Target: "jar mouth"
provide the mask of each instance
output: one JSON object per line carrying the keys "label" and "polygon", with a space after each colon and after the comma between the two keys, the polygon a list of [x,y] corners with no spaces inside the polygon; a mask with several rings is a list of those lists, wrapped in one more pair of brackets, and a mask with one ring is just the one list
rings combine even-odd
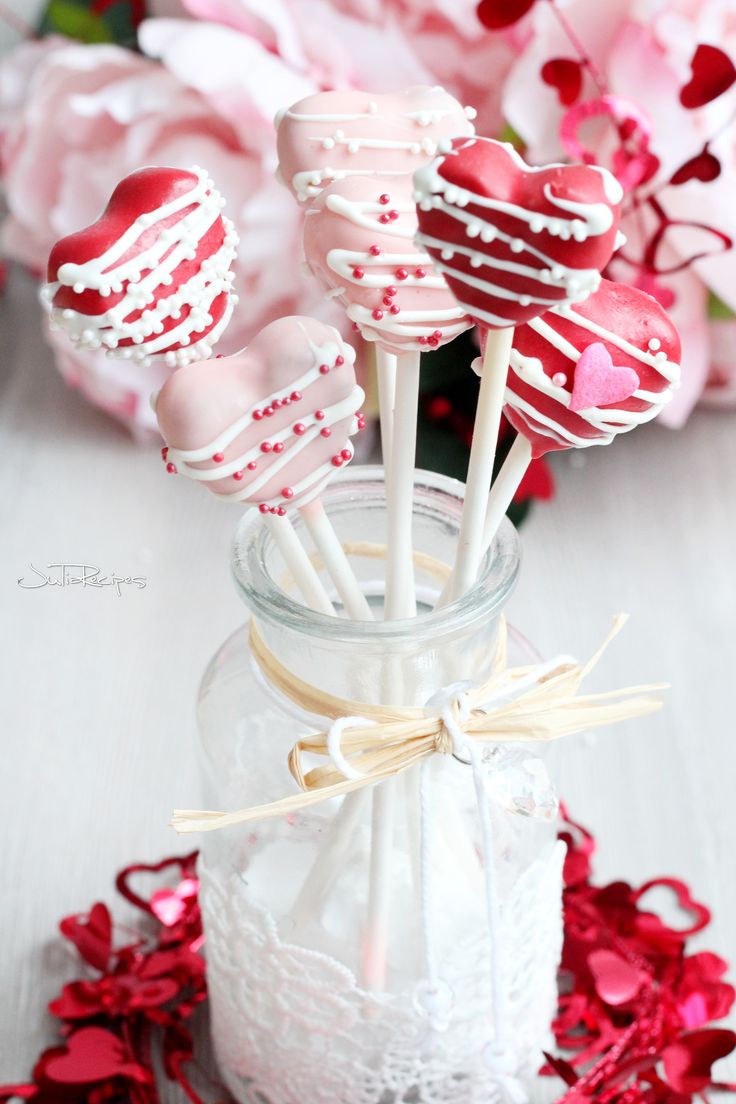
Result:
{"label": "jar mouth", "polygon": [[[430,644],[445,635],[468,629],[477,622],[497,616],[513,589],[520,569],[520,541],[516,530],[508,519],[504,519],[481,564],[477,581],[463,596],[441,608],[424,612],[413,618],[389,621],[354,620],[344,616],[335,617],[315,611],[303,605],[281,587],[268,568],[269,555],[275,548],[273,539],[257,511],[249,510],[240,521],[234,536],[232,569],[237,588],[253,615],[313,638],[338,640],[342,643],[365,646],[368,641],[395,645],[403,639]],[[385,503],[383,466],[357,465],[340,472],[323,491],[322,500],[330,518],[337,519],[342,511],[379,507]],[[414,516],[459,529],[465,487],[460,481],[434,472],[416,470],[414,480]]]}

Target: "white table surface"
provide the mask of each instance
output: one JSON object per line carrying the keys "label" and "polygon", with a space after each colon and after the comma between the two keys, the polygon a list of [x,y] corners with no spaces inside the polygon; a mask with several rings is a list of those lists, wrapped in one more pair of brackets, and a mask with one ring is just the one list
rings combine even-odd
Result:
{"label": "white table surface", "polygon": [[[162,478],[155,447],[142,448],[60,382],[41,336],[31,282],[16,271],[0,307],[3,353],[0,377],[2,596],[0,727],[4,749],[0,799],[3,847],[0,883],[0,1080],[21,1080],[55,1029],[43,1008],[75,966],[56,937],[57,919],[101,899],[114,902],[113,875],[123,864],[187,850],[166,826],[171,808],[196,803],[197,781],[193,703],[198,679],[209,657],[244,616],[228,574],[228,548],[235,515],[193,485]],[[714,911],[714,924],[699,943],[736,960],[736,892],[733,851],[736,834],[736,726],[733,719],[734,624],[736,617],[736,416],[699,411],[678,435],[650,426],[607,448],[556,457],[557,497],[536,509],[523,531],[525,563],[510,615],[546,655],[568,650],[586,656],[604,633],[614,612],[628,609],[632,621],[608,655],[600,681],[611,687],[653,678],[672,681],[665,711],[571,746],[562,788],[571,809],[600,839],[597,876],[641,882],[659,873],[681,875]],[[22,590],[17,583],[31,564],[81,561],[120,573],[146,576],[147,587],[122,594],[64,589]]]}

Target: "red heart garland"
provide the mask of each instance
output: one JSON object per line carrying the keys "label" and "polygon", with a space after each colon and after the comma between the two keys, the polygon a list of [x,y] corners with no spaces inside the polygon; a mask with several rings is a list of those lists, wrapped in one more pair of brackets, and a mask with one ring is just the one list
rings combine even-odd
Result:
{"label": "red heart garland", "polygon": [[556,89],[560,103],[565,106],[569,106],[576,102],[582,89],[583,77],[583,66],[578,60],[566,58],[555,58],[547,61],[541,68],[541,76],[544,83]]}
{"label": "red heart garland", "polygon": [[588,963],[594,978],[596,991],[603,1001],[614,1006],[626,1004],[633,999],[649,979],[649,975],[642,970],[636,968],[615,952],[605,949],[594,950],[589,956]]}
{"label": "red heart garland", "polygon": [[736,68],[728,55],[718,47],[707,44],[698,44],[691,62],[692,75],[688,83],[680,91],[680,102],[686,109],[696,109],[716,99],[726,92],[736,81]]}
{"label": "red heart garland", "polygon": [[721,164],[717,157],[709,151],[706,145],[700,153],[687,161],[676,170],[671,177],[669,183],[675,186],[681,185],[695,179],[706,184],[720,175],[722,169]]}
{"label": "red heart garland", "polygon": [[477,14],[480,21],[486,28],[493,31],[503,29],[512,25],[524,17],[533,7],[535,0],[481,0],[477,8]]}

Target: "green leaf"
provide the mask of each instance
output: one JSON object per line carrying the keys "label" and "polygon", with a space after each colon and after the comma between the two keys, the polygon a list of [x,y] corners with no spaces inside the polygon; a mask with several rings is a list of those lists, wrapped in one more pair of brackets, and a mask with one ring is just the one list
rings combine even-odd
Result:
{"label": "green leaf", "polygon": [[522,138],[508,122],[505,122],[503,127],[498,137],[499,141],[509,143],[515,147],[519,152],[523,152],[526,146],[526,144]]}
{"label": "green leaf", "polygon": [[58,33],[85,43],[107,43],[113,41],[113,35],[102,17],[90,11],[85,3],[79,3],[74,0],[51,0],[41,24],[41,33]]}
{"label": "green leaf", "polygon": [[707,311],[708,317],[714,320],[730,320],[736,317],[736,313],[726,304],[711,291],[709,293]]}

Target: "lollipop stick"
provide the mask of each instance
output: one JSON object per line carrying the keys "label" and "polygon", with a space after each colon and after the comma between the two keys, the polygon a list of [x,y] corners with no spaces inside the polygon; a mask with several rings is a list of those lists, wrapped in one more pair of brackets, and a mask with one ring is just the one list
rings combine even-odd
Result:
{"label": "lollipop stick", "polygon": [[[480,560],[484,556],[491,544],[511,502],[531,461],[531,446],[527,438],[518,434],[494,482],[486,504],[486,512],[480,550]],[[450,580],[449,578],[437,602],[437,609],[450,601]]]}
{"label": "lollipop stick", "polygon": [[318,496],[299,510],[330,577],[335,586],[349,616],[357,620],[374,620],[373,613],[362,591],[339,539],[328,517],[321,499]]}
{"label": "lollipop stick", "polygon": [[482,554],[483,531],[489,490],[491,482],[514,328],[488,330],[483,360],[480,389],[474,427],[457,552],[449,587],[450,600],[458,598],[471,586],[477,576]]}
{"label": "lollipop stick", "polygon": [[387,547],[385,619],[390,620],[412,617],[416,614],[412,536],[413,497],[420,367],[420,353],[412,352],[397,358],[397,370],[390,467],[386,475],[387,523]]}
{"label": "lollipop stick", "polygon": [[299,540],[287,516],[264,514],[264,520],[287,565],[307,605],[315,611],[330,615],[336,616],[336,611],[317,573]]}
{"label": "lollipop stick", "polygon": [[397,356],[387,352],[380,346],[376,346],[376,364],[383,465],[387,473],[391,465],[391,460],[397,365]]}
{"label": "lollipop stick", "polygon": [[529,441],[523,434],[518,434],[493,484],[487,503],[481,550],[481,558],[490,546],[532,459],[531,446]]}

